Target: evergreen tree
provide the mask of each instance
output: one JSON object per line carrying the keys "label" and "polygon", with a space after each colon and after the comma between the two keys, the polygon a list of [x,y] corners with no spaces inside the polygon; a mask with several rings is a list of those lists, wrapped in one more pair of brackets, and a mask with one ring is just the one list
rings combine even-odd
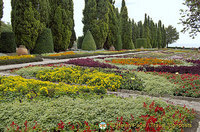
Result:
{"label": "evergreen tree", "polygon": [[50,0],[51,11],[51,15],[50,27],[52,31],[54,44],[54,49],[56,52],[63,51],[67,50],[70,43],[70,39],[72,34],[73,20],[71,16],[73,16],[70,14],[72,14],[69,9],[69,1],[67,0]]}
{"label": "evergreen tree", "polygon": [[139,35],[138,33],[138,38],[142,38],[144,35],[143,36],[144,32],[142,21],[139,21],[138,24],[138,31]]}
{"label": "evergreen tree", "polygon": [[161,30],[162,32],[162,48],[165,48],[167,46],[166,41],[166,31],[164,25],[163,26]]}
{"label": "evergreen tree", "polygon": [[104,49],[109,49],[112,45],[114,46],[116,50],[120,50],[118,44],[118,36],[119,28],[117,20],[117,17],[115,12],[114,5],[111,4],[113,3],[109,3],[109,15],[108,13],[109,17],[109,29],[106,41],[104,45]]}
{"label": "evergreen tree", "polygon": [[82,45],[82,50],[87,50],[91,51],[92,50],[96,50],[96,45],[92,35],[90,31],[88,30],[83,40]]}
{"label": "evergreen tree", "polygon": [[34,49],[38,36],[42,31],[44,27],[44,25],[40,22],[39,17],[40,16],[38,12],[33,6],[30,0],[12,0],[11,3],[12,8],[11,19],[13,30],[13,31],[15,34],[16,43],[19,47],[19,45],[24,45],[31,51]]}
{"label": "evergreen tree", "polygon": [[99,49],[103,48],[103,46],[106,40],[108,32],[108,28],[109,16],[108,17],[109,9],[109,5],[108,7],[109,3],[108,0],[97,0],[97,25],[99,26],[98,30],[99,28],[98,32],[97,32],[94,34],[93,35],[96,43],[97,49]]}
{"label": "evergreen tree", "polygon": [[[134,21],[134,19],[132,19],[132,40],[134,44],[136,44],[136,40],[138,37],[138,32],[137,25]],[[136,45],[135,46],[136,48]]]}
{"label": "evergreen tree", "polygon": [[[0,28],[1,26],[1,19],[3,16],[3,0],[0,0]],[[0,32],[1,34],[1,29]]]}
{"label": "evergreen tree", "polygon": [[123,49],[130,49],[132,45],[131,43],[132,37],[132,32],[131,23],[129,23],[128,18],[128,13],[127,8],[125,4],[125,0],[122,0],[122,4],[120,16],[121,18],[121,22],[120,20],[121,24],[121,31],[122,45]]}

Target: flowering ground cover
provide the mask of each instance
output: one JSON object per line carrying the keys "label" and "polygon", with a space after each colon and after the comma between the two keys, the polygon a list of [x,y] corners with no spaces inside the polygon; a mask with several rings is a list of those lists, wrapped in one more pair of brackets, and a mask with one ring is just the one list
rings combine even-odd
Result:
{"label": "flowering ground cover", "polygon": [[175,84],[179,85],[178,89],[177,87],[174,94],[177,96],[182,96],[193,97],[200,98],[200,75],[196,74],[176,74],[159,72],[155,72],[152,74],[166,77],[169,81],[170,81]]}
{"label": "flowering ground cover", "polygon": [[106,68],[119,68],[117,67],[116,66],[104,63],[101,63],[97,61],[92,60],[94,59],[87,58],[85,59],[73,59],[66,62],[64,63],[67,64],[73,64],[79,66],[95,67]]}
{"label": "flowering ground cover", "polygon": [[[55,99],[38,100],[28,101],[23,99],[21,103],[17,100],[13,102],[3,103],[0,104],[0,122],[1,122],[0,126],[1,130],[9,130],[9,131],[22,129],[40,131],[44,130],[51,131],[49,130],[78,131],[99,131],[99,124],[102,120],[108,125],[106,131],[128,131],[130,132],[135,131],[141,132],[146,131],[155,131],[159,132],[166,131],[172,131],[181,132],[185,127],[191,128],[191,122],[194,118],[195,114],[194,110],[187,109],[186,107],[175,106],[159,100],[153,100],[149,98],[142,98],[140,97],[134,100],[132,98],[128,98],[124,99],[112,96],[105,96],[101,97],[93,95],[84,95],[88,98],[79,97],[81,98],[74,99],[66,96]],[[26,111],[26,114],[23,112]]]}
{"label": "flowering ground cover", "polygon": [[0,56],[0,60],[11,60],[16,59],[29,58],[34,58],[36,56],[32,55],[22,55],[20,56]]}
{"label": "flowering ground cover", "polygon": [[177,63],[173,60],[166,60],[154,58],[127,58],[125,59],[116,59],[106,60],[106,62],[111,63],[125,65],[143,65],[141,66],[146,65],[173,65]]}
{"label": "flowering ground cover", "polygon": [[70,52],[57,53],[48,55],[49,56],[56,56],[69,55],[74,55],[76,54],[72,51],[68,51]]}
{"label": "flowering ground cover", "polygon": [[4,101],[16,99],[23,99],[23,97],[27,97],[28,99],[32,99],[41,96],[48,97],[52,97],[64,95],[69,95],[73,94],[76,95],[78,91],[79,93],[83,92],[88,91],[86,92],[102,93],[106,93],[106,89],[103,87],[88,86],[74,85],[68,85],[64,83],[55,84],[55,83],[50,82],[46,81],[42,81],[33,79],[25,79],[19,76],[14,77],[10,76],[12,77],[0,77],[0,83],[1,81],[0,88],[0,101]]}

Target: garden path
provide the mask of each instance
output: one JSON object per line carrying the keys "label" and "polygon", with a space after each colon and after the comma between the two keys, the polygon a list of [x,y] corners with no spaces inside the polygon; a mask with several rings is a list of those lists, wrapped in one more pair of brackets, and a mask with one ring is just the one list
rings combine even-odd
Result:
{"label": "garden path", "polygon": [[[29,63],[19,64],[6,65],[0,66],[0,71],[4,71],[14,69],[20,68],[31,65],[41,65],[52,64],[61,63],[71,60],[69,59],[63,59],[59,60],[51,59],[43,59],[43,61],[39,62],[33,62]],[[139,51],[141,52],[127,53],[122,54],[108,55],[100,55],[85,57],[78,57],[81,58],[94,58],[99,57],[114,56],[120,56],[134,54],[144,53],[151,52],[158,52],[156,51]],[[75,59],[77,58],[72,58]]]}

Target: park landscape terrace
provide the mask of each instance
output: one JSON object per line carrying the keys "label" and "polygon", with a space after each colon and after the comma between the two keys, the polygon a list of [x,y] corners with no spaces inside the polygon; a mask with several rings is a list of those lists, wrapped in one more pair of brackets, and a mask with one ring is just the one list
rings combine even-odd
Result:
{"label": "park landscape terrace", "polygon": [[[73,0],[11,0],[11,25],[1,22],[0,49],[0,131],[13,132],[46,132],[50,131],[59,132],[90,132],[95,131],[108,132],[200,132],[200,49],[194,48],[177,47],[173,48],[167,47],[172,43],[179,39],[179,34],[173,26],[166,27],[160,19],[157,23],[145,13],[144,21],[137,22],[133,19],[129,19],[128,12],[125,0],[122,0],[120,12],[115,5],[115,0],[85,0],[85,5],[82,22],[84,24],[82,36],[76,37],[74,14],[74,5]],[[198,32],[191,26],[197,23],[189,20],[194,14],[185,20],[184,15],[187,11],[182,10],[183,15],[181,20],[183,24],[188,26],[183,31],[191,30],[191,36],[195,36]],[[200,8],[196,2],[188,0],[184,3],[191,9],[192,13]],[[0,0],[0,19],[3,15],[3,0]]]}

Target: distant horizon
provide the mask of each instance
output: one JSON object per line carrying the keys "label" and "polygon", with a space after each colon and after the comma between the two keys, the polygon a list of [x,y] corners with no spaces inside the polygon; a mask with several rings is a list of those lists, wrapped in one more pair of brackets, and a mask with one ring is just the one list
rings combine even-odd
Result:
{"label": "distant horizon", "polygon": [[169,44],[168,47],[183,47],[184,46],[186,48],[199,48],[200,46],[200,44],[196,43],[197,44],[191,43],[192,44],[186,43],[188,44],[180,43],[172,43],[174,44]]}

